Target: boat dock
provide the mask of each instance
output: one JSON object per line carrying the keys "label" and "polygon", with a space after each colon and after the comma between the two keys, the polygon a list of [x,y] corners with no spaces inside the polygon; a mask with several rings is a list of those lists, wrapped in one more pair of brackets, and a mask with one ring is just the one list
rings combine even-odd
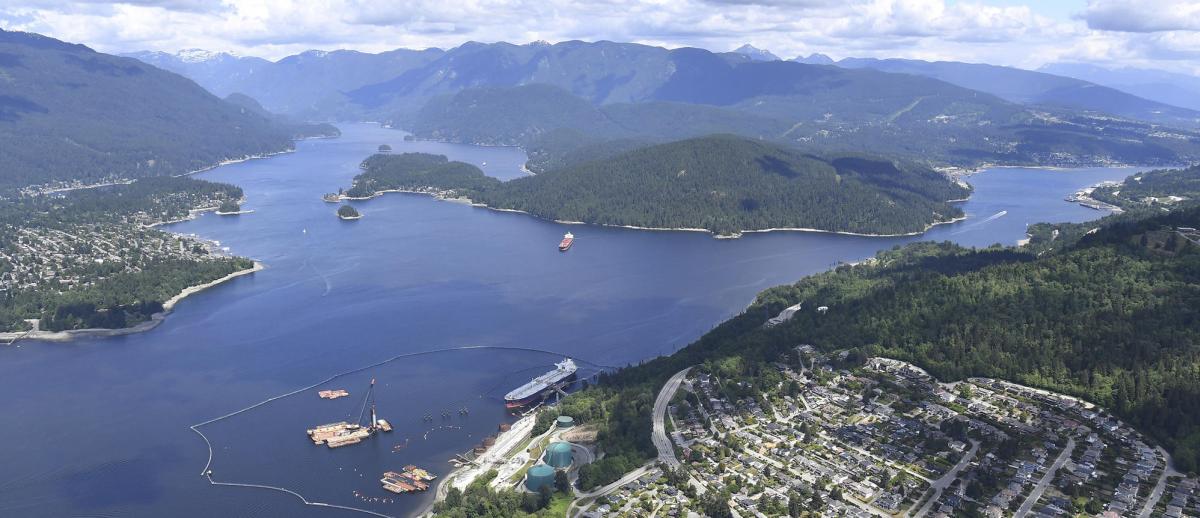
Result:
{"label": "boat dock", "polygon": [[399,494],[424,491],[428,490],[429,486],[428,482],[433,480],[437,477],[424,470],[413,465],[409,465],[404,467],[401,472],[389,471],[384,473],[380,481],[384,489]]}

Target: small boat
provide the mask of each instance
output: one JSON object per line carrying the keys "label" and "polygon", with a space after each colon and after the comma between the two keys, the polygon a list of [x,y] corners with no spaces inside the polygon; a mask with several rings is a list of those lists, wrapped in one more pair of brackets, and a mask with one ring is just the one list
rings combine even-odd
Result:
{"label": "small boat", "polygon": [[568,250],[572,246],[574,239],[573,233],[567,232],[564,236],[559,245],[559,250],[564,252]]}

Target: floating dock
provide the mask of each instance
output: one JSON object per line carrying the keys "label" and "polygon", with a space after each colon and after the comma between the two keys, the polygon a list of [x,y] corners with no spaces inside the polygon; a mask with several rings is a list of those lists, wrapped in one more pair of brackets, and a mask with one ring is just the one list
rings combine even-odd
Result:
{"label": "floating dock", "polygon": [[429,486],[428,482],[437,477],[424,470],[415,466],[410,465],[404,467],[401,472],[389,471],[384,473],[380,481],[384,489],[399,494],[424,491],[428,490]]}
{"label": "floating dock", "polygon": [[318,392],[319,397],[325,399],[336,399],[349,396],[349,392],[343,389],[335,389],[333,390],[322,390]]}

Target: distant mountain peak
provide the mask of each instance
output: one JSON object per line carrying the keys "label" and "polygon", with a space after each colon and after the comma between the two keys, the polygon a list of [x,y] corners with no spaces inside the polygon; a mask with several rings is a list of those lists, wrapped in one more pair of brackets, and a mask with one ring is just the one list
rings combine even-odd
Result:
{"label": "distant mountain peak", "polygon": [[232,54],[224,52],[218,52],[205,50],[196,48],[180,50],[175,55],[179,60],[188,63],[199,63],[211,61],[227,57],[234,57]]}
{"label": "distant mountain peak", "polygon": [[821,53],[813,53],[806,57],[802,56],[798,56],[791,61],[795,62],[808,64],[831,65],[835,63],[833,59],[826,55]]}
{"label": "distant mountain peak", "polygon": [[749,44],[745,44],[731,52],[746,56],[756,61],[778,61],[782,59],[769,51],[764,49],[760,49]]}

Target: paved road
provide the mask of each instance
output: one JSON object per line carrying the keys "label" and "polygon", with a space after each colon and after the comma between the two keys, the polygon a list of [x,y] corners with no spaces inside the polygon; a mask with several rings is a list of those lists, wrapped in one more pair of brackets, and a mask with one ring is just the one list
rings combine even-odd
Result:
{"label": "paved road", "polygon": [[1055,473],[1061,468],[1070,457],[1075,448],[1075,442],[1073,438],[1070,438],[1066,447],[1060,454],[1054,463],[1042,478],[1026,500],[1014,515],[1014,518],[1022,518],[1028,514],[1047,488],[1054,478]]}
{"label": "paved road", "polygon": [[1165,489],[1168,476],[1179,475],[1179,473],[1172,468],[1170,464],[1171,459],[1169,453],[1161,447],[1157,447],[1159,453],[1165,464],[1164,468],[1155,487],[1149,496],[1140,513],[1138,518],[1147,518],[1151,515],[1156,504],[1160,500]]}
{"label": "paved road", "polygon": [[972,447],[953,468],[937,480],[931,482],[931,488],[934,492],[930,499],[922,506],[915,516],[916,518],[920,518],[927,514],[934,504],[940,497],[945,488],[949,487],[958,477],[958,473],[965,468],[975,455],[979,447],[980,443],[972,439]]}
{"label": "paved road", "polygon": [[572,501],[567,510],[566,515],[569,518],[577,515],[583,510],[578,508],[578,505],[582,499],[598,497],[609,493],[618,489],[622,486],[639,478],[651,469],[651,465],[647,464],[627,474],[620,479],[610,484],[589,492],[581,492],[577,489],[573,489],[576,498]]}
{"label": "paved road", "polygon": [[675,456],[674,448],[666,433],[665,424],[665,419],[668,405],[689,371],[690,367],[675,374],[669,378],[659,393],[654,405],[652,427],[653,427],[652,440],[658,452],[658,459],[672,469],[678,468],[681,464]]}
{"label": "paved road", "polygon": [[614,491],[627,484],[639,478],[646,473],[652,468],[652,464],[648,464],[628,473],[616,481],[590,492],[577,492],[577,498],[588,498],[602,496]]}

